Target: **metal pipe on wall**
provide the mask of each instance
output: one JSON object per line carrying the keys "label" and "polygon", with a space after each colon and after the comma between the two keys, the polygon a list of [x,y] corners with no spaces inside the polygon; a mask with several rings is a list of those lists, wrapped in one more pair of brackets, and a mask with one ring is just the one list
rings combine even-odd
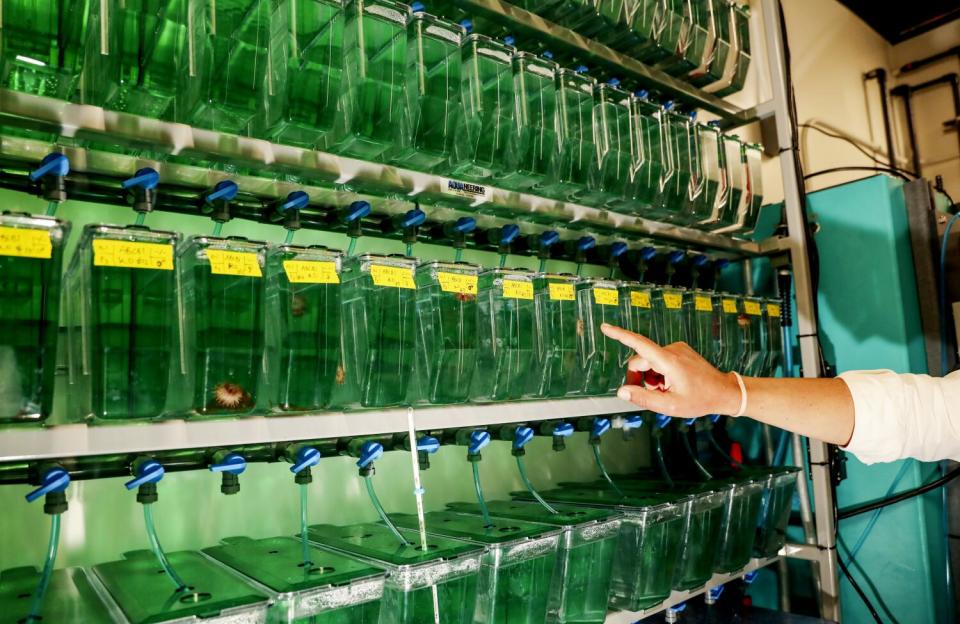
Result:
{"label": "metal pipe on wall", "polygon": [[887,74],[885,69],[881,68],[877,68],[865,74],[863,79],[867,80],[876,79],[880,93],[885,139],[887,147],[889,164],[891,168],[897,168],[897,164],[895,150],[895,146],[893,141],[891,120],[889,108],[887,88]]}
{"label": "metal pipe on wall", "polygon": [[[914,85],[900,85],[891,90],[890,94],[903,99],[909,139],[911,148],[914,173],[920,176],[920,157],[918,144],[915,131],[912,106],[912,96],[916,93],[943,84],[949,84],[954,108],[954,119],[960,118],[960,75],[954,72]],[[960,129],[957,133],[958,141],[958,154],[960,154]]]}

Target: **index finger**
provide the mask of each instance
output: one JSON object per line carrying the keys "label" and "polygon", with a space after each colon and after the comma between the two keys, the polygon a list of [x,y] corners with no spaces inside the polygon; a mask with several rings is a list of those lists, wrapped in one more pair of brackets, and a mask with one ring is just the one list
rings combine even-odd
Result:
{"label": "index finger", "polygon": [[656,368],[662,370],[662,366],[665,362],[664,356],[666,353],[663,348],[650,339],[646,337],[613,325],[602,323],[600,329],[607,337],[618,341],[624,345],[634,350],[638,355],[647,360]]}

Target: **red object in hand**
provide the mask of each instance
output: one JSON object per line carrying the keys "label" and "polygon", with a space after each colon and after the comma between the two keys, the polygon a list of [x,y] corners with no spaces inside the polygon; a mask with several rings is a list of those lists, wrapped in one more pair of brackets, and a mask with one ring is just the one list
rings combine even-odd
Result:
{"label": "red object in hand", "polygon": [[643,376],[644,376],[642,372],[630,370],[628,369],[626,372],[626,381],[625,379],[627,385],[643,385]]}
{"label": "red object in hand", "polygon": [[665,383],[665,379],[663,375],[652,370],[644,371],[643,377],[644,383],[647,388],[662,391],[662,392],[667,390]]}
{"label": "red object in hand", "polygon": [[738,442],[731,442],[730,454],[731,458],[735,460],[739,464],[743,464],[743,450],[741,444]]}

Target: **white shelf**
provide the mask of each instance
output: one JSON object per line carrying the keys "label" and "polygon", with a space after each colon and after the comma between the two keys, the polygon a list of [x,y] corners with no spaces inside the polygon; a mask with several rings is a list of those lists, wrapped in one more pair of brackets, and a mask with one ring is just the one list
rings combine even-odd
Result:
{"label": "white shelf", "polygon": [[[348,412],[331,412],[285,416],[258,416],[230,419],[185,421],[179,420],[140,423],[91,425],[77,424],[42,427],[16,427],[0,431],[0,463],[73,457],[150,452],[209,447],[222,447],[304,440],[312,440],[402,432],[407,430],[407,409],[394,409]],[[417,430],[427,430],[615,414],[634,411],[631,405],[614,397],[604,397],[507,403],[483,405],[427,406],[415,408]]]}
{"label": "white shelf", "polygon": [[674,591],[664,602],[657,606],[640,612],[632,612],[620,611],[609,613],[605,620],[605,624],[632,624],[642,619],[661,612],[697,596],[705,593],[710,589],[737,579],[747,574],[776,562],[781,558],[780,554],[774,557],[763,559],[754,558],[741,570],[733,573],[725,574],[716,574],[701,588],[682,592]]}
{"label": "white shelf", "polygon": [[[653,238],[739,254],[766,254],[783,249],[779,238],[756,242],[655,221],[613,211],[487,186],[483,195],[466,197],[448,193],[448,178],[296,147],[276,144],[264,140],[209,131],[182,124],[146,118],[0,88],[0,123],[29,128],[65,138],[56,142],[5,136],[0,141],[0,155],[34,163],[55,148],[67,155],[75,172],[130,176],[139,168],[149,166],[156,169],[164,182],[207,190],[226,177],[235,181],[242,191],[269,198],[285,197],[292,190],[305,189],[316,203],[344,204],[345,194],[373,194],[378,208],[395,202],[397,211],[406,211],[414,198],[431,204],[430,214],[439,218],[443,209],[503,221],[509,219],[535,223],[635,241]],[[232,169],[290,173],[305,180],[317,180],[314,185],[287,182],[270,177],[231,174],[216,168],[190,166],[164,158],[164,154],[230,163]],[[91,144],[126,146],[133,152],[154,154],[148,157],[92,149]],[[386,199],[386,194],[409,199],[400,201]]]}

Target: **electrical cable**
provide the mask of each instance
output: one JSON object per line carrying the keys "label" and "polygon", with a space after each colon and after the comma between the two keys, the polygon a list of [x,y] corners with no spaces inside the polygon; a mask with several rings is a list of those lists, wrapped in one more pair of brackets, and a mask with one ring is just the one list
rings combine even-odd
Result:
{"label": "electrical cable", "polygon": [[942,476],[921,486],[901,492],[895,495],[878,500],[863,504],[849,507],[838,512],[838,519],[842,520],[898,503],[923,494],[936,489],[942,486],[960,476],[960,466]]}
{"label": "electrical cable", "polygon": [[41,611],[43,603],[53,572],[58,549],[60,530],[60,513],[52,514],[50,535],[47,554],[40,580],[33,594],[28,614],[22,621],[27,624],[32,621],[42,621]]}
{"label": "electrical cable", "polygon": [[626,496],[623,492],[610,476],[603,463],[600,454],[599,445],[596,444],[592,445],[595,462],[604,478],[614,490],[619,497],[623,498]]}
{"label": "electrical cable", "polygon": [[365,483],[367,492],[370,499],[381,520],[400,542],[404,546],[409,546],[410,544],[403,536],[398,529],[388,517],[379,500],[374,489],[370,476],[363,476]]}
{"label": "electrical cable", "polygon": [[888,173],[901,178],[908,182],[913,180],[900,170],[894,169],[888,167],[874,166],[840,166],[812,172],[803,176],[803,180],[806,180],[823,175],[839,172],[852,171],[871,171],[881,173]]}
{"label": "electrical cable", "polygon": [[525,486],[532,496],[551,514],[558,514],[558,511],[543,499],[533,486],[526,472],[522,456],[517,456],[516,459],[521,478]]}
{"label": "electrical cable", "polygon": [[186,585],[175,571],[167,558],[159,541],[152,515],[151,503],[144,503],[143,506],[145,523],[149,541],[152,549],[163,570],[176,587],[174,594],[188,589]]}
{"label": "electrical cable", "polygon": [[838,556],[837,558],[838,564],[841,570],[846,577],[852,587],[867,608],[874,621],[878,624],[884,624],[878,612],[860,586],[853,577],[842,560],[842,558]]}
{"label": "electrical cable", "polygon": [[[848,558],[852,563],[865,542],[867,537],[877,523],[884,508],[879,508],[874,511],[852,549],[848,549]],[[895,492],[897,487],[907,472],[912,463],[908,460],[903,462],[895,478],[891,483],[884,497],[891,497]]]}
{"label": "electrical cable", "polygon": [[873,162],[878,165],[892,170],[896,170],[915,178],[919,177],[914,173],[902,168],[890,166],[888,162],[879,159],[869,153],[852,139],[848,137],[830,132],[816,125],[809,123],[802,123],[799,127],[815,130],[826,136],[844,141],[848,143],[854,147]]}
{"label": "electrical cable", "polygon": [[484,521],[486,527],[490,527],[494,524],[488,510],[485,500],[480,482],[478,462],[474,461],[472,464],[472,468],[475,491]]}

